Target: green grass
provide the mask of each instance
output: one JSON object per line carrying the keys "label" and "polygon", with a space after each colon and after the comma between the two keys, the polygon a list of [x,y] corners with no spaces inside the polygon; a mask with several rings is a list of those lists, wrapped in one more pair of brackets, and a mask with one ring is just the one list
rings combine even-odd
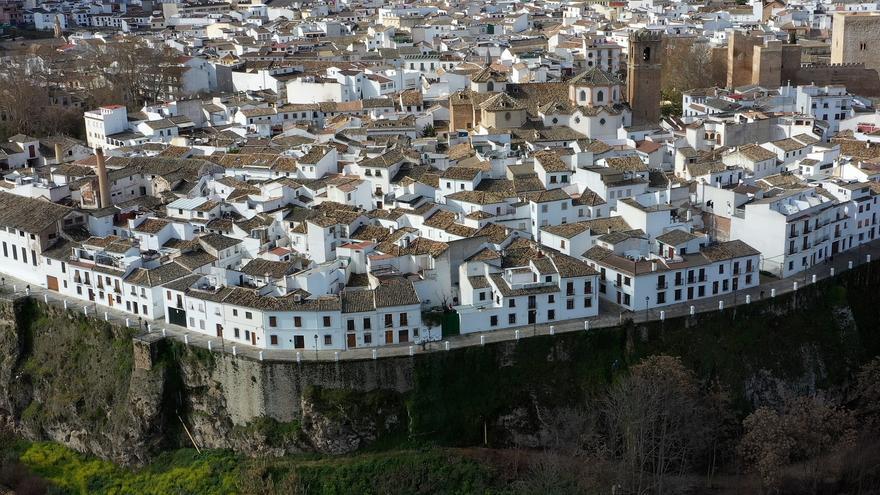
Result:
{"label": "green grass", "polygon": [[200,455],[184,450],[163,455],[151,466],[138,472],[130,471],[116,466],[109,462],[83,456],[57,444],[41,442],[32,444],[20,455],[19,460],[36,474],[50,481],[64,493],[73,494],[194,494],[216,495],[237,493],[236,482],[236,458],[231,454],[224,452],[210,452]]}
{"label": "green grass", "polygon": [[360,494],[476,494],[499,493],[498,480],[494,473],[483,465],[452,452],[440,450],[420,451],[409,450],[344,457],[322,457],[306,456],[261,460],[247,458],[225,451],[207,451],[199,454],[189,448],[163,454],[147,467],[137,471],[121,468],[111,463],[79,454],[57,444],[39,442],[7,447],[7,457],[17,459],[34,473],[52,483],[58,492],[66,494],[163,495],[176,494],[291,493],[288,487],[297,486],[300,493],[327,495]]}

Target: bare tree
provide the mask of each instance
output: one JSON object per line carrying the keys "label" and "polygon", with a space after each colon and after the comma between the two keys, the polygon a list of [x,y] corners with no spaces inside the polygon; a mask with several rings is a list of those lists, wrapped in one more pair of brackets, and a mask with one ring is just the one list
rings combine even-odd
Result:
{"label": "bare tree", "polygon": [[0,124],[0,137],[5,138],[18,133],[39,137],[56,134],[78,135],[82,122],[82,115],[76,110],[53,104],[45,78],[40,72],[27,75],[22,71],[8,70],[0,74],[0,113],[5,117]]}
{"label": "bare tree", "polygon": [[697,88],[702,88],[714,85],[715,81],[710,77],[713,73],[713,66],[710,48],[708,43],[698,41],[692,38],[669,38],[664,42],[665,62],[661,73],[662,89],[666,92],[673,93],[679,93]]}
{"label": "bare tree", "polygon": [[170,97],[176,91],[182,71],[177,62],[176,57],[170,49],[159,49],[151,47],[142,40],[135,38],[125,38],[108,44],[103,52],[93,62],[103,70],[109,83],[127,104],[136,107],[157,101],[161,97]]}
{"label": "bare tree", "polygon": [[610,443],[622,463],[621,482],[630,493],[664,493],[670,474],[683,474],[704,441],[706,420],[696,381],[691,372],[684,367],[678,358],[660,355],[649,357],[633,367],[630,374],[612,387],[605,408]]}
{"label": "bare tree", "polygon": [[766,489],[779,488],[782,468],[794,461],[801,461],[805,476],[811,484],[813,493],[817,491],[820,466],[828,454],[851,445],[855,438],[855,422],[850,412],[816,396],[792,398],[784,404],[782,412],[778,412],[766,407],[758,409],[744,420],[745,433],[740,443],[739,450],[747,464],[759,473]]}
{"label": "bare tree", "polygon": [[750,414],[743,422],[745,431],[738,448],[739,452],[746,464],[760,475],[762,483],[766,490],[773,490],[779,485],[782,468],[789,463],[791,458],[794,442],[789,436],[782,417],[779,413],[769,407],[762,407]]}
{"label": "bare tree", "polygon": [[856,393],[859,406],[858,411],[863,418],[867,426],[871,428],[880,428],[880,357],[875,357],[872,361],[863,366],[857,374]]}

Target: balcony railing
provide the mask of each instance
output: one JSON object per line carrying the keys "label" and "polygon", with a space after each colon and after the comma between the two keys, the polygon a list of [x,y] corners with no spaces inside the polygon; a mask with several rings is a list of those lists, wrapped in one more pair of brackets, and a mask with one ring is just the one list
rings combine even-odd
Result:
{"label": "balcony railing", "polygon": [[658,282],[656,287],[658,290],[667,289],[668,287],[668,283],[666,282]]}

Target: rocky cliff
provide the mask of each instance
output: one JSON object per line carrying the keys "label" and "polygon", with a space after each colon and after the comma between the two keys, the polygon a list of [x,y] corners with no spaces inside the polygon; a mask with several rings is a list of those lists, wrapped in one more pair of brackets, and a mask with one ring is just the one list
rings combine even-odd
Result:
{"label": "rocky cliff", "polygon": [[558,335],[411,357],[332,363],[301,363],[258,362],[185,346],[177,341],[138,339],[132,331],[25,299],[0,304],[0,419],[27,439],[47,439],[124,464],[142,464],[160,450],[196,444],[200,448],[227,448],[253,455],[275,455],[294,452],[346,453],[376,444],[391,445],[407,440],[451,445],[504,444],[539,445],[549,412],[579,403],[606,386],[630,364],[649,354],[676,354],[706,382],[723,385],[743,413],[760,404],[777,401],[792,393],[815,389],[842,396],[855,368],[880,352],[876,320],[880,281],[880,265],[864,267],[780,298],[703,315],[636,326],[630,323],[614,329]]}

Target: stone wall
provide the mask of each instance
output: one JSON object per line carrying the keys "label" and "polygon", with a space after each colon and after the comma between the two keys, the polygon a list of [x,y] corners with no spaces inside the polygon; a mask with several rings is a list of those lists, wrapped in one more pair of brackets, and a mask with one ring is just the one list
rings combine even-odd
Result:
{"label": "stone wall", "polygon": [[0,419],[31,440],[50,440],[121,463],[141,464],[163,449],[192,446],[231,449],[248,454],[277,455],[296,452],[347,453],[381,440],[385,445],[414,440],[449,445],[478,445],[488,433],[491,445],[540,445],[541,416],[559,408],[576,406],[602,392],[621,373],[645,356],[662,353],[677,356],[701,378],[720,382],[742,409],[773,402],[786,394],[823,389],[827,394],[840,393],[858,365],[880,353],[880,336],[876,335],[876,307],[880,302],[880,261],[772,300],[648,324],[544,336],[413,356],[358,361],[289,363],[252,360],[188,346],[169,339],[142,341],[127,330],[27,299],[0,305]]}

